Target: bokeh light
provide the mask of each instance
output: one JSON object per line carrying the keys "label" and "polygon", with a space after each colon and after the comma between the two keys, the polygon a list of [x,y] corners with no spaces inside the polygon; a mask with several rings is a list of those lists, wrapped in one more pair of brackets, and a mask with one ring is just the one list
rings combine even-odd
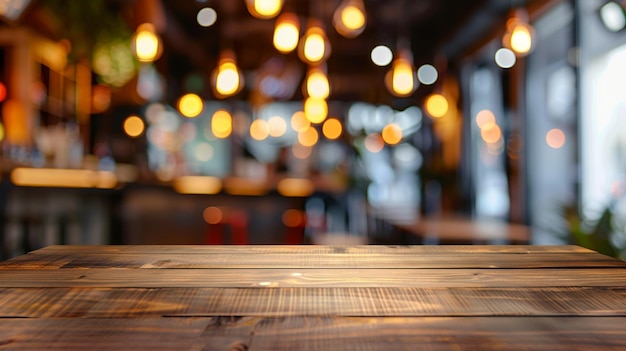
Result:
{"label": "bokeh light", "polygon": [[192,118],[198,116],[202,111],[204,107],[202,99],[198,95],[191,93],[189,93],[182,96],[179,100],[178,105],[178,109],[181,114],[186,117]]}
{"label": "bokeh light", "polygon": [[433,117],[438,118],[443,117],[447,113],[449,108],[447,99],[442,95],[437,93],[429,95],[426,99],[426,111]]}
{"label": "bokeh light", "polygon": [[510,68],[514,66],[516,62],[516,58],[515,53],[511,50],[507,48],[501,48],[496,51],[496,52],[494,56],[495,61],[498,66],[502,68]]}
{"label": "bokeh light", "polygon": [[282,219],[282,223],[287,227],[295,227],[302,226],[304,223],[304,215],[302,211],[295,209],[287,209],[284,213],[283,211]]}
{"label": "bokeh light", "polygon": [[250,128],[250,136],[254,139],[259,141],[267,139],[269,135],[269,128],[268,124],[265,120],[261,119],[256,119],[251,123]]}
{"label": "bokeh light", "polygon": [[213,135],[218,138],[227,138],[232,133],[233,125],[233,119],[231,115],[228,111],[222,109],[218,109],[213,115],[211,121],[211,130]]}
{"label": "bokeh light", "polygon": [[288,53],[293,51],[297,47],[299,39],[299,34],[300,30],[298,17],[294,14],[290,13],[283,13],[276,21],[273,37],[273,43],[276,49],[282,53]]}
{"label": "bokeh light", "polygon": [[224,214],[223,216],[223,211],[218,207],[214,206],[210,206],[206,208],[205,208],[203,212],[203,219],[209,224],[218,224],[222,221]]}
{"label": "bokeh light", "polygon": [[481,130],[481,137],[486,143],[491,144],[498,142],[501,138],[502,137],[502,133],[500,127],[495,123],[486,123]]}
{"label": "bokeh light", "polygon": [[217,17],[217,13],[214,9],[209,7],[205,7],[198,11],[196,18],[199,25],[203,27],[209,27],[216,23]]}
{"label": "bokeh light", "polygon": [[205,142],[201,142],[196,146],[195,150],[194,155],[196,159],[197,160],[201,162],[206,162],[212,159],[214,155],[214,149],[209,143]]}
{"label": "bokeh light", "polygon": [[483,127],[484,126],[490,123],[495,123],[496,121],[495,114],[494,116],[493,112],[487,109],[486,109],[479,111],[476,116],[475,121],[478,127],[482,129]]}
{"label": "bokeh light", "polygon": [[390,123],[383,128],[381,135],[384,142],[390,145],[396,145],[402,140],[403,136],[402,129],[398,125],[394,123]]}
{"label": "bokeh light", "polygon": [[546,142],[550,148],[558,149],[564,146],[566,139],[565,133],[560,129],[556,128],[549,130],[546,134]]}
{"label": "bokeh light", "polygon": [[143,133],[145,126],[144,122],[140,117],[133,115],[126,117],[123,123],[123,128],[125,133],[129,136],[134,138],[139,136]]}
{"label": "bokeh light", "polygon": [[322,130],[323,134],[326,138],[330,140],[334,140],[340,137],[342,133],[343,129],[342,124],[340,120],[336,118],[329,118],[323,123]]}
{"label": "bokeh light", "polygon": [[297,132],[303,131],[310,127],[311,123],[306,117],[303,111],[296,111],[292,116],[290,120],[290,124],[293,130]]}
{"label": "bokeh light", "polygon": [[384,146],[384,141],[380,135],[376,133],[374,133],[367,136],[364,141],[364,145],[366,149],[370,152],[375,153],[377,153],[383,150]]}
{"label": "bokeh light", "polygon": [[270,118],[269,119],[267,123],[268,123],[269,131],[269,136],[277,138],[282,136],[286,133],[287,126],[286,122],[284,118],[279,116],[274,116]]}
{"label": "bokeh light", "polygon": [[319,135],[316,129],[312,127],[310,127],[305,130],[298,133],[298,138],[297,136],[298,141],[301,145],[310,147],[315,145],[319,139]]}
{"label": "bokeh light", "polygon": [[323,99],[309,97],[305,100],[304,105],[304,112],[306,119],[312,123],[317,124],[322,123],[326,118],[328,114],[328,109],[327,102]]}
{"label": "bokeh light", "polygon": [[425,85],[429,85],[433,84],[437,81],[438,77],[438,73],[437,69],[433,66],[429,64],[427,64],[420,66],[417,73],[418,77],[418,79],[421,83]]}
{"label": "bokeh light", "polygon": [[393,54],[390,48],[384,45],[378,45],[372,49],[370,56],[373,63],[378,66],[386,66],[390,64],[393,58]]}

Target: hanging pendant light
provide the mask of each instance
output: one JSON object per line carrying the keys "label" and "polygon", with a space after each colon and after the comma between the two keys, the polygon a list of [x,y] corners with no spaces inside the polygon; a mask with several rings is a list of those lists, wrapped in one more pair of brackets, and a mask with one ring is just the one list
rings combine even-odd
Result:
{"label": "hanging pendant light", "polygon": [[399,97],[406,97],[411,95],[417,88],[417,84],[415,71],[413,67],[413,62],[412,55],[408,49],[401,49],[396,56],[396,58],[393,62],[391,70],[387,72],[385,79],[385,84],[390,93]]}
{"label": "hanging pendant light", "polygon": [[135,55],[140,62],[152,62],[158,59],[162,52],[162,44],[154,26],[150,23],[143,23],[137,27],[132,39],[133,51]]}
{"label": "hanging pendant light", "polygon": [[298,49],[298,54],[301,60],[302,60],[306,63],[314,65],[322,63],[329,57],[331,49],[330,47],[330,43],[319,21],[315,20],[309,20],[309,24],[304,36],[300,41]]}
{"label": "hanging pendant light", "polygon": [[213,86],[216,97],[221,98],[225,98],[236,94],[242,90],[244,84],[242,73],[236,63],[235,56],[233,52],[229,50],[222,51],[218,65],[213,72],[212,77]]}
{"label": "hanging pendant light", "polygon": [[515,52],[517,56],[525,56],[531,52],[534,46],[534,29],[528,22],[528,15],[525,9],[519,9],[515,10],[507,21],[506,27],[506,31],[503,37],[503,46]]}
{"label": "hanging pendant light", "polygon": [[273,36],[273,43],[276,49],[282,53],[288,53],[293,51],[297,47],[299,38],[300,26],[298,17],[292,13],[284,13],[277,18]]}
{"label": "hanging pendant light", "polygon": [[367,20],[365,9],[362,0],[344,0],[335,11],[333,17],[333,24],[338,33],[347,38],[354,38],[361,34],[365,28]]}
{"label": "hanging pendant light", "polygon": [[325,65],[321,65],[323,66],[310,68],[305,78],[303,86],[303,91],[306,96],[319,99],[327,99],[330,93],[330,86],[326,71]]}
{"label": "hanging pendant light", "polygon": [[284,0],[246,0],[246,3],[249,13],[255,17],[262,19],[269,19],[275,17],[279,14],[282,9],[283,4]]}

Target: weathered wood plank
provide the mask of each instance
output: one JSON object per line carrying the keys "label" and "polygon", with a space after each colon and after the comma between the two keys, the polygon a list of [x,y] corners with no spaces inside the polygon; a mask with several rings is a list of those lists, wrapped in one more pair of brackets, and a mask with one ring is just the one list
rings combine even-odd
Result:
{"label": "weathered wood plank", "polygon": [[626,267],[626,262],[596,253],[545,253],[541,252],[522,254],[494,253],[486,255],[480,253],[452,255],[447,253],[419,255],[411,254],[388,255],[376,254],[354,254],[348,255],[327,253],[302,255],[290,254],[254,254],[240,255],[223,253],[209,254],[156,254],[122,253],[114,255],[96,255],[78,252],[74,254],[50,254],[24,255],[0,264],[0,269],[11,269],[15,268],[28,269],[89,268],[167,268],[186,269],[209,268],[376,268],[519,268],[596,267]]}
{"label": "weathered wood plank", "polygon": [[626,262],[596,253],[547,253],[541,252],[510,254],[506,253],[493,253],[486,255],[481,253],[452,255],[448,253],[432,253],[424,255],[408,254],[387,255],[379,254],[353,254],[315,253],[303,255],[276,253],[239,255],[226,253],[180,255],[172,253],[157,254],[153,253],[124,253],[109,255],[77,252],[73,254],[42,253],[35,255],[23,255],[0,264],[0,269],[11,269],[15,268],[28,269],[89,268],[167,268],[186,269],[209,268],[384,268],[519,268],[596,267],[626,267]]}
{"label": "weathered wood plank", "polygon": [[86,318],[76,319],[19,319],[9,318],[0,320],[0,346],[13,349],[62,349],[119,350],[123,349],[144,350],[228,350],[231,345],[238,344],[244,349],[257,350],[345,350],[349,349],[370,350],[413,350],[417,348],[427,350],[620,350],[626,349],[626,335],[623,328],[626,323],[625,317],[587,317],[579,318],[557,317],[395,317],[383,318],[331,317],[325,318],[298,317],[276,318],[244,317],[214,317],[210,318],[142,318],[120,319],[113,318],[97,319]]}
{"label": "weathered wood plank", "polygon": [[197,317],[206,316],[265,316],[269,317],[304,316],[552,316],[626,316],[626,299],[617,292],[604,289],[580,288],[479,289],[466,289],[374,288],[287,288],[265,289],[173,288],[156,289],[60,288],[48,289],[24,288],[8,289],[0,289],[0,318],[16,317],[93,318],[127,318],[177,316]]}
{"label": "weathered wood plank", "polygon": [[557,268],[535,269],[291,269],[153,269],[114,269],[102,268],[82,269],[37,270],[11,269],[0,270],[0,287],[135,287],[139,288],[182,287],[261,288],[284,287],[461,287],[517,287],[521,288],[540,287],[626,287],[626,268],[581,268],[561,269]]}
{"label": "weathered wood plank", "polygon": [[[255,325],[252,323],[246,324],[245,319],[223,318],[193,318],[99,319],[73,318],[43,319],[6,318],[0,320],[0,349],[29,350],[168,350],[230,350],[230,346],[236,343],[249,343],[251,332]],[[228,328],[236,320],[238,328]]]}
{"label": "weathered wood plank", "polygon": [[258,323],[255,329],[252,347],[256,350],[343,350],[348,349],[371,350],[515,350],[620,350],[626,348],[626,334],[620,324],[626,322],[622,317],[609,318],[601,317],[596,318],[522,317],[513,318],[501,317],[482,318],[478,317],[434,318],[300,318],[270,319]]}

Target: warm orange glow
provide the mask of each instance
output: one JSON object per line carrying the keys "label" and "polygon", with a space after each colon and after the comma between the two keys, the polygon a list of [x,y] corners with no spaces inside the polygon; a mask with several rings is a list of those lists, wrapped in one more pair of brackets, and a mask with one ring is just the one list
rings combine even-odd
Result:
{"label": "warm orange glow", "polygon": [[297,47],[299,39],[299,33],[300,29],[298,17],[294,14],[290,13],[284,13],[276,19],[276,23],[273,38],[273,43],[276,49],[282,53],[288,53],[293,51]]}
{"label": "warm orange glow", "polygon": [[134,138],[140,136],[143,132],[145,128],[145,124],[141,118],[137,116],[131,115],[124,120],[123,126],[124,132],[129,136]]}
{"label": "warm orange glow", "polygon": [[230,50],[224,50],[220,55],[219,63],[212,73],[212,82],[216,97],[221,98],[225,98],[234,95],[242,90],[244,83],[243,76],[236,63],[234,51]]}
{"label": "warm orange glow", "polygon": [[550,148],[558,149],[564,146],[566,139],[565,133],[560,129],[556,128],[547,132],[546,137],[546,142]]}
{"label": "warm orange glow", "polygon": [[338,7],[333,16],[333,24],[338,33],[347,38],[354,38],[360,34],[364,30],[366,23],[366,15],[362,0],[344,0],[342,4]]}
{"label": "warm orange glow", "polygon": [[289,209],[284,212],[283,211],[282,220],[283,224],[288,227],[296,227],[301,226],[304,222],[304,214],[299,210],[293,209]]}
{"label": "warm orange glow", "polygon": [[390,145],[395,145],[399,143],[403,138],[403,134],[402,130],[398,125],[394,123],[390,123],[383,128],[382,133],[382,138],[384,142]]}
{"label": "warm orange glow", "polygon": [[311,123],[306,117],[303,111],[296,111],[292,116],[290,120],[290,124],[293,130],[297,132],[303,131],[310,127]]}
{"label": "warm orange glow", "polygon": [[107,110],[110,106],[112,93],[110,88],[105,85],[97,85],[92,88],[92,113],[101,113]]}
{"label": "warm orange glow", "polygon": [[217,92],[224,96],[229,96],[235,94],[239,88],[239,74],[238,69],[234,62],[225,62],[219,66],[219,68],[216,79],[216,88]]}
{"label": "warm orange glow", "polygon": [[374,133],[369,135],[365,138],[364,144],[365,148],[370,152],[375,153],[382,151],[384,147],[384,142],[382,138],[379,134]]}
{"label": "warm orange glow", "polygon": [[138,26],[133,38],[134,44],[134,51],[137,58],[140,62],[151,62],[159,58],[161,50],[161,44],[155,28],[151,23],[145,23]]}
{"label": "warm orange glow", "polygon": [[288,197],[303,197],[311,195],[315,189],[314,185],[311,180],[304,178],[286,178],[280,180],[277,185],[277,191],[282,195]]}
{"label": "warm orange glow", "polygon": [[250,128],[250,135],[253,139],[261,141],[261,140],[265,140],[269,135],[270,130],[269,129],[268,123],[264,120],[260,119],[256,119],[251,123]]}
{"label": "warm orange glow", "polygon": [[364,13],[360,9],[353,5],[349,5],[344,8],[341,12],[341,21],[348,29],[355,30],[359,29],[364,26],[365,22],[365,17]]}
{"label": "warm orange glow", "polygon": [[224,217],[223,212],[219,207],[211,206],[206,208],[205,208],[203,212],[203,218],[207,224],[218,224],[222,222],[223,218]]}
{"label": "warm orange glow", "polygon": [[222,187],[221,179],[215,177],[205,176],[182,176],[177,178],[173,182],[173,187],[178,193],[185,194],[216,194],[220,192]]}
{"label": "warm orange glow", "polygon": [[6,87],[4,83],[0,82],[0,102],[1,102],[5,100],[7,95],[7,91]]}
{"label": "warm orange glow", "polygon": [[267,185],[264,180],[253,179],[249,178],[227,178],[224,183],[224,190],[228,193],[232,195],[256,196],[265,195],[268,191]]}
{"label": "warm orange glow", "polygon": [[27,144],[31,142],[31,135],[28,120],[28,116],[26,106],[22,102],[15,99],[7,99],[2,106],[2,118],[4,122],[7,141],[14,144]]}
{"label": "warm orange glow", "polygon": [[284,135],[287,129],[287,126],[285,121],[282,117],[278,116],[273,116],[268,120],[269,134],[272,137],[280,137]]}
{"label": "warm orange glow", "polygon": [[343,129],[342,125],[339,119],[335,118],[328,118],[324,123],[322,127],[322,131],[324,136],[328,139],[333,140],[338,138],[341,136]]}
{"label": "warm orange glow", "polygon": [[326,118],[328,114],[328,107],[327,102],[323,99],[309,97],[305,100],[304,105],[304,112],[306,119],[312,123],[317,124],[322,123]]}
{"label": "warm orange glow", "polygon": [[202,111],[204,107],[202,99],[198,95],[191,93],[189,93],[184,95],[179,99],[178,104],[178,109],[181,114],[186,117],[192,118],[198,116]]}
{"label": "warm orange glow", "polygon": [[482,129],[483,127],[484,126],[490,123],[494,123],[497,121],[496,120],[495,116],[492,111],[486,109],[478,112],[475,119],[477,126]]}
{"label": "warm orange glow", "polygon": [[449,106],[447,99],[443,95],[439,94],[430,94],[426,99],[425,104],[426,110],[432,117],[439,118],[444,116],[448,111]]}
{"label": "warm orange glow", "polygon": [[317,142],[319,138],[319,137],[318,133],[316,129],[312,127],[310,127],[305,130],[298,133],[298,141],[301,145],[310,147],[314,146]]}
{"label": "warm orange glow", "polygon": [[320,99],[325,99],[329,97],[330,91],[330,87],[327,75],[323,71],[319,69],[311,69],[307,75],[305,84],[306,88],[306,92],[309,97]]}
{"label": "warm orange glow", "polygon": [[275,17],[281,11],[283,4],[283,0],[246,0],[246,3],[249,13],[255,17],[263,19],[267,19]]}
{"label": "warm orange glow", "polygon": [[417,86],[415,79],[415,73],[413,68],[411,54],[405,50],[399,52],[397,58],[393,61],[391,69],[387,73],[385,79],[385,83],[389,92],[396,96],[403,97],[411,95],[415,90]]}
{"label": "warm orange glow", "polygon": [[501,138],[502,137],[502,133],[500,127],[495,123],[486,123],[481,130],[481,137],[486,143],[491,144],[498,142]]}
{"label": "warm orange glow", "polygon": [[113,172],[78,169],[36,168],[15,168],[11,173],[10,177],[12,182],[17,186],[40,187],[57,187],[80,188],[114,188],[117,184],[117,177]]}
{"label": "warm orange glow", "polygon": [[525,56],[533,49],[534,29],[528,22],[528,16],[524,9],[518,9],[511,18],[507,21],[506,28],[506,32],[503,37],[502,42],[504,47],[513,51],[520,56]]}
{"label": "warm orange glow", "polygon": [[233,119],[230,113],[226,110],[218,109],[213,115],[211,121],[211,130],[213,135],[218,138],[227,138],[232,133],[233,127]]}
{"label": "warm orange glow", "polygon": [[300,42],[298,52],[299,56],[305,63],[312,64],[317,64],[322,62],[327,59],[330,53],[330,44],[323,29],[315,22],[313,21],[307,30],[303,38]]}

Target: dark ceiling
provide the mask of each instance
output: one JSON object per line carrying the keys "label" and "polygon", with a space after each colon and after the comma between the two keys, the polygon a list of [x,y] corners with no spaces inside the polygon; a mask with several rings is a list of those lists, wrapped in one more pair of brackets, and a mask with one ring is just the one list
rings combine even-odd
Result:
{"label": "dark ceiling", "polygon": [[[301,28],[305,27],[307,18],[315,17],[324,25],[333,50],[327,62],[328,75],[332,88],[332,99],[348,101],[358,100],[385,103],[393,100],[382,84],[388,67],[377,67],[369,60],[370,51],[376,44],[385,44],[395,50],[399,37],[408,37],[416,66],[426,63],[434,64],[441,72],[452,69],[459,58],[478,43],[494,38],[504,27],[508,12],[515,6],[531,7],[537,4],[544,4],[557,0],[363,0],[367,14],[367,27],[357,38],[347,39],[339,35],[331,25],[332,14],[343,0],[285,0],[284,10],[294,12],[301,18]],[[248,98],[255,76],[266,69],[286,70],[289,66],[303,78],[306,67],[294,53],[282,55],[272,46],[274,19],[267,20],[257,19],[248,13],[244,0],[102,0],[113,10],[123,13],[134,29],[140,22],[160,17],[164,24],[160,30],[164,43],[164,54],[157,64],[158,69],[167,76],[170,99],[185,91],[183,80],[193,72],[207,80],[217,61],[220,51],[226,48],[234,49],[238,63],[247,76],[246,89],[239,98]],[[207,28],[197,25],[196,13],[205,6],[211,6],[217,11],[218,19],[215,25]],[[37,5],[52,4],[63,11],[71,4],[77,8],[75,0],[40,0]],[[407,100],[414,101],[426,95],[432,87],[422,87]],[[299,86],[288,99],[300,99],[301,94]],[[211,92],[207,88],[203,93],[210,99]],[[268,68],[269,61],[273,66]]]}

